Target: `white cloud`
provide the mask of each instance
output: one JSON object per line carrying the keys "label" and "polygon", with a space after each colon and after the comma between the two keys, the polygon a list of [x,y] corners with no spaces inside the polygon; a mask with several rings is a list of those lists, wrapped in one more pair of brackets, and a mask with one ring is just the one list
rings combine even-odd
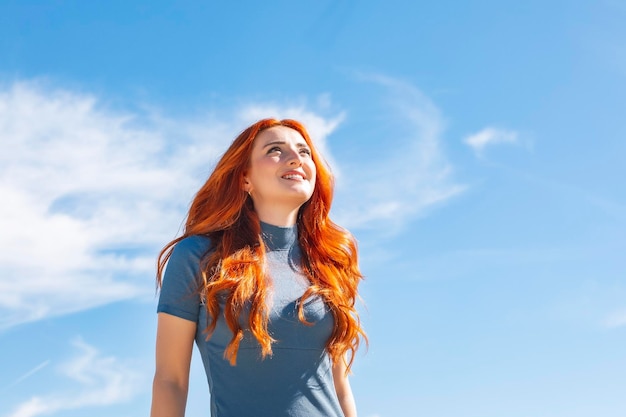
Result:
{"label": "white cloud", "polygon": [[392,233],[410,219],[423,214],[429,209],[461,193],[466,188],[452,180],[453,169],[441,148],[442,135],[445,125],[440,111],[432,101],[413,85],[392,78],[375,75],[360,75],[361,79],[383,87],[390,100],[390,104],[386,111],[393,114],[394,119],[387,121],[384,132],[372,145],[380,148],[379,156],[365,163],[346,163],[342,168],[351,174],[349,178],[341,178],[339,183],[344,204],[337,210],[339,223],[350,228],[374,228],[388,231]]}
{"label": "white cloud", "polygon": [[[4,197],[0,209],[0,317],[0,328],[50,315],[67,313],[116,300],[151,292],[151,286],[137,281],[119,279],[119,275],[150,278],[156,242],[165,241],[171,236],[172,225],[180,223],[179,209],[193,180],[190,168],[197,167],[198,161],[179,148],[168,150],[164,138],[168,128],[158,120],[151,120],[152,126],[144,127],[135,126],[134,115],[99,109],[95,97],[58,90],[48,90],[31,83],[18,83],[0,92],[0,138],[3,150],[0,160],[0,194]],[[133,255],[123,253],[124,248],[136,251]]]}
{"label": "white cloud", "polygon": [[8,417],[33,417],[54,414],[60,411],[77,409],[86,407],[107,406],[127,401],[134,397],[145,383],[134,370],[114,357],[104,357],[93,347],[85,343],[80,338],[73,342],[74,347],[78,349],[78,355],[60,367],[60,371],[62,375],[80,386],[79,390],[70,390],[39,396],[34,396],[16,407]]}
{"label": "white cloud", "polygon": [[486,127],[480,131],[466,137],[463,142],[472,148],[476,154],[480,156],[485,148],[497,144],[503,144],[507,143],[511,144],[518,143],[518,133],[514,131],[510,130],[501,129],[493,127]]}

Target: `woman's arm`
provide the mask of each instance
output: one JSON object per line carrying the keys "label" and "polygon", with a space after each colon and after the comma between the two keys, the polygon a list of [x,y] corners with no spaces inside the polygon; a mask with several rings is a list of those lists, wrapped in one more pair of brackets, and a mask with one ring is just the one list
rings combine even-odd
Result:
{"label": "woman's arm", "polygon": [[196,331],[196,323],[165,313],[158,313],[158,319],[156,345],[156,367],[153,386],[151,417],[184,417],[188,388],[190,366],[194,339]]}
{"label": "woman's arm", "polygon": [[346,371],[347,369],[344,360],[338,360],[333,365],[333,375],[334,383],[339,402],[345,417],[357,417],[356,406],[352,391]]}

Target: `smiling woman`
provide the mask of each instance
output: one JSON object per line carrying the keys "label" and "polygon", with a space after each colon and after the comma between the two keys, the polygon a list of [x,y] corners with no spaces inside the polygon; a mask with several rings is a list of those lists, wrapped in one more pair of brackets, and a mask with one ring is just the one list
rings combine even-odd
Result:
{"label": "smiling woman", "polygon": [[328,217],[333,195],[333,177],[314,146],[304,126],[293,120],[264,119],[244,130],[229,147],[191,204],[183,235],[166,245],[159,257],[157,282],[161,286],[156,353],[156,369],[153,388],[152,417],[184,416],[191,355],[194,338],[202,357],[209,383],[211,415],[215,417],[242,416],[278,417],[283,416],[356,416],[356,407],[348,379],[348,373],[360,341],[365,338],[355,308],[358,284],[362,277],[358,268],[356,242],[349,233],[332,222]]}

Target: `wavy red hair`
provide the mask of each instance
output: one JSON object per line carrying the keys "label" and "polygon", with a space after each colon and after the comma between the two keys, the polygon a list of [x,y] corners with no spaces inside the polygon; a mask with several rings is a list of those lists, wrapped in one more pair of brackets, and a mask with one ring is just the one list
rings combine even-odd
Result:
{"label": "wavy red hair", "polygon": [[[249,308],[248,328],[261,346],[263,358],[272,354],[272,339],[268,332],[268,313],[265,302],[268,290],[264,275],[265,247],[260,235],[260,222],[250,198],[244,190],[244,176],[248,167],[254,140],[261,131],[276,126],[285,126],[298,131],[310,147],[317,173],[314,191],[310,199],[300,207],[298,218],[299,243],[303,254],[302,267],[311,284],[300,300],[319,295],[324,299],[334,317],[334,329],[325,347],[333,361],[345,360],[349,370],[361,340],[367,338],[361,326],[355,306],[358,284],[362,278],[358,265],[356,241],[349,232],[332,222],[329,216],[334,190],[334,177],[316,149],[305,127],[295,120],[262,119],[244,130],[233,142],[218,162],[213,172],[194,197],[187,217],[183,235],[167,244],[159,254],[157,269],[157,282],[159,286],[172,249],[177,242],[191,235],[207,235],[211,240],[211,249],[201,263],[202,277],[201,288],[210,320],[205,330],[208,340],[214,331],[218,315],[223,314],[233,335],[224,355],[235,366],[239,344],[243,337],[243,331],[238,320],[245,308]],[[228,294],[224,312],[220,311],[217,295],[223,292]],[[302,308],[304,303],[299,303],[299,320],[307,325]]]}

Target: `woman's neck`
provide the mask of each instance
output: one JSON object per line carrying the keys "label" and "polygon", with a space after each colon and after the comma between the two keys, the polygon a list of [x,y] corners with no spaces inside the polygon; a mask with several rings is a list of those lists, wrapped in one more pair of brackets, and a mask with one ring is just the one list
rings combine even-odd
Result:
{"label": "woman's neck", "polygon": [[282,227],[289,227],[295,225],[297,221],[298,214],[299,208],[292,210],[280,210],[277,206],[269,209],[257,210],[257,214],[259,218],[259,220],[267,224]]}
{"label": "woman's neck", "polygon": [[293,248],[298,243],[298,230],[297,226],[282,227],[268,224],[264,222],[261,222],[261,235],[268,251],[283,250],[288,250]]}

